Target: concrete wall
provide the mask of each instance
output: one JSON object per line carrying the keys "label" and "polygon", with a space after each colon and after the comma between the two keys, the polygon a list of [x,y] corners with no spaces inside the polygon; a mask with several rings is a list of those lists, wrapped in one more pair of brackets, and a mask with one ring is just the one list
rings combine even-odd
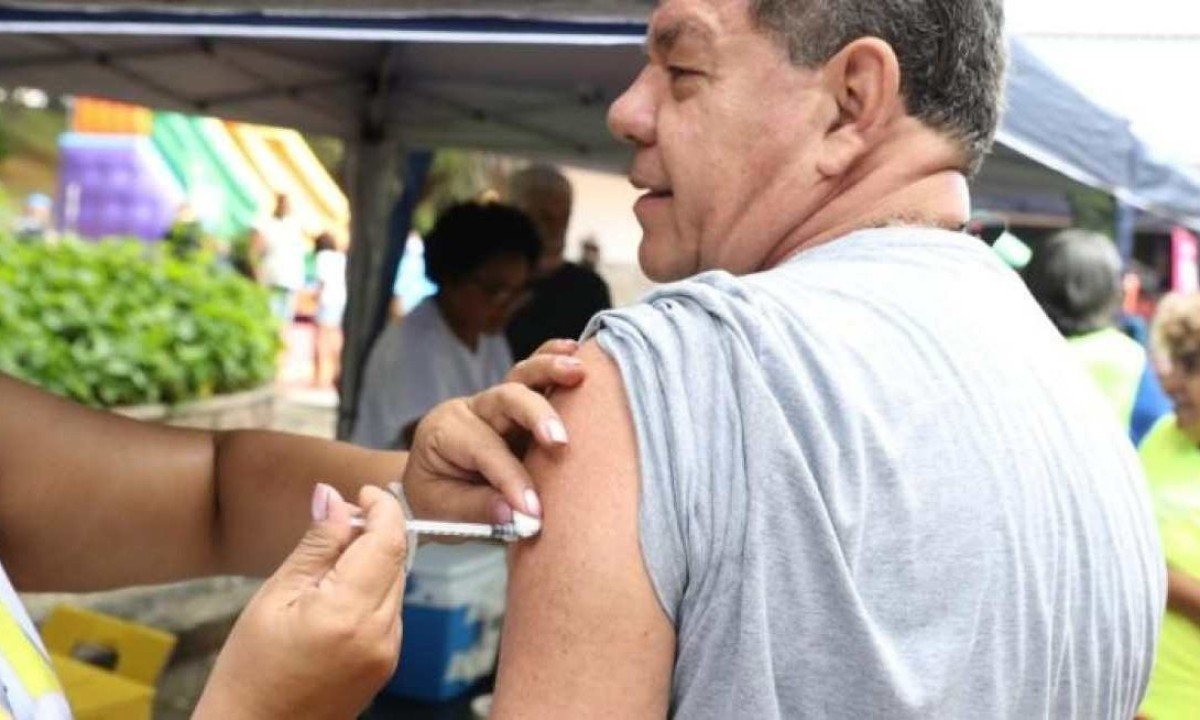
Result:
{"label": "concrete wall", "polygon": [[159,422],[177,426],[213,430],[224,430],[248,428],[258,429],[271,427],[274,419],[276,394],[272,384],[257,389],[171,406],[154,404],[116,408],[114,412],[139,420]]}
{"label": "concrete wall", "polygon": [[582,243],[589,236],[593,236],[601,247],[600,273],[609,283],[615,306],[628,305],[640,299],[653,285],[637,267],[637,250],[641,237],[641,230],[633,213],[632,206],[641,193],[630,185],[625,176],[575,168],[564,168],[574,188],[575,200],[571,221],[568,229],[567,258],[575,260],[580,257]]}

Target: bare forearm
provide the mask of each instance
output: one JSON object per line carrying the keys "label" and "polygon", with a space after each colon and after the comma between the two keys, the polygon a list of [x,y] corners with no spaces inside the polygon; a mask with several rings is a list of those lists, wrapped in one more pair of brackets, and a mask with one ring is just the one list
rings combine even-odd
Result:
{"label": "bare forearm", "polygon": [[310,505],[314,485],[320,481],[334,486],[347,498],[356,497],[360,487],[366,484],[382,485],[400,479],[407,457],[405,453],[367,450],[352,445],[296,435],[261,431],[238,431],[215,435],[215,469],[216,507],[215,539],[221,572],[252,575],[268,574],[291,551],[310,524]]}
{"label": "bare forearm", "polygon": [[1200,580],[1184,572],[1168,567],[1168,609],[1186,617],[1194,623],[1200,626]]}

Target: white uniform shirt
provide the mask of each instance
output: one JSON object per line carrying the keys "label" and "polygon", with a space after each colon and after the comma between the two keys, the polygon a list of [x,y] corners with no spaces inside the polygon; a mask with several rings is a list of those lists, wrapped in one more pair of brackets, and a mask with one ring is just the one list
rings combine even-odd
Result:
{"label": "white uniform shirt", "polygon": [[358,419],[351,437],[354,443],[379,449],[394,448],[402,429],[444,400],[473,394],[502,382],[513,362],[507,342],[501,334],[482,335],[473,353],[453,333],[443,319],[434,298],[430,297],[423,301],[399,323],[388,324],[370,352],[359,397]]}
{"label": "white uniform shirt", "polygon": [[305,286],[305,255],[307,250],[301,229],[297,221],[292,216],[281,218],[270,217],[260,221],[256,229],[263,239],[265,247],[262,263],[264,283],[269,286],[297,290]]}
{"label": "white uniform shirt", "polygon": [[347,290],[346,279],[347,257],[345,253],[334,250],[322,250],[316,254],[315,261],[316,280],[321,284],[319,303],[322,307],[337,308],[344,308],[347,301]]}

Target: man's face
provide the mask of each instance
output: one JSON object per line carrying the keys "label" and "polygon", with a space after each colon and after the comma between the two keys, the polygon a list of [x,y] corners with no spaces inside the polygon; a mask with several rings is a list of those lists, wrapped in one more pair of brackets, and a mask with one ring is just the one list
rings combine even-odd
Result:
{"label": "man's face", "polygon": [[1192,353],[1181,357],[1173,357],[1166,368],[1160,368],[1162,386],[1172,401],[1179,429],[1191,439],[1200,442],[1200,355]]}
{"label": "man's face", "polygon": [[447,284],[443,289],[443,299],[449,306],[458,324],[473,332],[495,333],[501,331],[507,325],[529,280],[530,266],[526,258],[510,255],[502,255],[490,259],[469,276]]}
{"label": "man's face", "polygon": [[662,281],[683,278],[703,270],[719,268],[740,274],[760,270],[773,247],[794,230],[827,190],[816,168],[816,156],[828,128],[837,120],[837,104],[822,85],[820,71],[799,68],[791,64],[784,46],[753,25],[746,0],[664,0],[650,19],[647,66],[609,110],[611,132],[636,146],[630,181],[647,192],[634,206],[644,234],[639,252],[641,265],[649,277]]}

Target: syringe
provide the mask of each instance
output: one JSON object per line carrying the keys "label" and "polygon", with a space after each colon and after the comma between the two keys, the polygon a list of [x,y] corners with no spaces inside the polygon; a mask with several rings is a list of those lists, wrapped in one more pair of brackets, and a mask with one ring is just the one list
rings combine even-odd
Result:
{"label": "syringe", "polygon": [[[514,511],[512,522],[500,524],[467,523],[413,519],[406,522],[406,529],[417,534],[468,539],[497,540],[510,543],[533,537],[540,532],[541,523],[539,519]],[[360,516],[351,517],[351,527],[363,528],[366,521]]]}

